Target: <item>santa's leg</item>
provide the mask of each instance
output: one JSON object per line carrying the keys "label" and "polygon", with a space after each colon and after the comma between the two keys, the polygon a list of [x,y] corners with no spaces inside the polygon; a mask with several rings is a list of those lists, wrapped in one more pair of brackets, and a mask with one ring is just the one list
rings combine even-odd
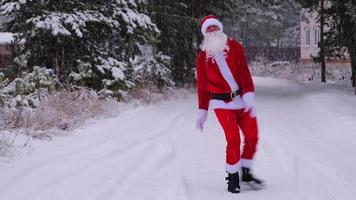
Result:
{"label": "santa's leg", "polygon": [[237,115],[237,120],[238,124],[242,131],[244,135],[244,141],[243,152],[241,156],[242,174],[242,182],[248,183],[253,189],[261,189],[264,185],[262,180],[258,179],[252,175],[251,171],[253,162],[253,158],[256,152],[256,148],[258,143],[258,130],[257,121],[256,117],[251,117],[248,112],[244,112],[240,110]]}
{"label": "santa's leg", "polygon": [[239,193],[240,191],[239,179],[240,159],[240,139],[239,130],[236,119],[236,115],[235,111],[231,110],[220,109],[216,109],[215,112],[216,116],[222,127],[224,131],[227,143],[226,150],[226,172],[228,173],[228,177],[226,179],[228,182],[228,191],[234,193]]}

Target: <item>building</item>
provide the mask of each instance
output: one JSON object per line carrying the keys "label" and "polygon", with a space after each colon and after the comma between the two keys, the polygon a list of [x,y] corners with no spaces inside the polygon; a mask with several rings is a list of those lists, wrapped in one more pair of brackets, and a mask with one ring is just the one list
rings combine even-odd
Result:
{"label": "building", "polygon": [[0,68],[5,68],[9,66],[12,62],[13,58],[13,52],[10,45],[13,40],[13,34],[11,33],[4,33],[0,32]]}
{"label": "building", "polygon": [[[320,50],[321,49],[317,46],[320,41],[320,22],[317,20],[318,14],[315,12],[312,13],[304,13],[305,17],[305,19],[301,20],[301,26],[300,24],[301,29],[300,50],[300,62],[303,64],[313,63],[313,57],[317,57]],[[330,59],[326,58],[326,62],[331,63],[350,63],[350,60],[346,54],[347,59],[342,60]],[[327,27],[323,27],[325,28],[323,29],[327,31]]]}
{"label": "building", "polygon": [[319,25],[316,19],[317,19],[317,13],[306,13],[305,15],[306,19],[302,20],[301,23],[301,34],[300,43],[301,41],[300,48],[300,62],[303,63],[312,63],[313,61],[313,57],[317,56],[319,52],[320,48],[319,50],[318,44],[320,41],[320,23]]}

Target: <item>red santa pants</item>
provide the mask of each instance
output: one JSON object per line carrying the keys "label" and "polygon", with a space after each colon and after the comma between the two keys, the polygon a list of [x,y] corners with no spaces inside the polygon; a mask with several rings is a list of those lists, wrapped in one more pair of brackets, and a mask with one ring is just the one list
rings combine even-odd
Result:
{"label": "red santa pants", "polygon": [[[215,113],[224,131],[227,143],[226,152],[226,163],[230,165],[234,165],[239,164],[240,158],[248,160],[252,160],[254,155],[256,151],[256,147],[258,142],[258,132],[257,121],[256,117],[251,117],[248,112],[244,112],[244,109],[235,110],[219,109],[215,109]],[[240,128],[244,136],[244,143],[242,155],[240,152],[240,147],[241,141],[240,137],[239,128]]]}

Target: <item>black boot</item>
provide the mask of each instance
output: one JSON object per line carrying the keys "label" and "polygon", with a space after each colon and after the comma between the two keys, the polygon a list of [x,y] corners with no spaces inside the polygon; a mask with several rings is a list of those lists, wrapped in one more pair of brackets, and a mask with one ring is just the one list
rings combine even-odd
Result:
{"label": "black boot", "polygon": [[239,173],[237,172],[235,173],[228,173],[228,177],[224,178],[227,180],[228,187],[227,190],[232,193],[239,193],[240,191],[239,177]]}
{"label": "black boot", "polygon": [[264,182],[261,180],[256,178],[251,174],[250,169],[251,168],[242,167],[242,182],[245,182],[253,188],[251,189],[262,189],[264,186]]}

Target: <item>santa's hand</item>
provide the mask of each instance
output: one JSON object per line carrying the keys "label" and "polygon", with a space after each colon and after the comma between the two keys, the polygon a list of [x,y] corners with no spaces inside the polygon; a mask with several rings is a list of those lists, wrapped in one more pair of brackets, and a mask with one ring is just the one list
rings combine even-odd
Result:
{"label": "santa's hand", "polygon": [[201,131],[203,131],[205,122],[206,122],[207,118],[208,111],[203,109],[199,109],[198,112],[196,124],[196,127]]}
{"label": "santa's hand", "polygon": [[256,110],[254,106],[247,107],[245,106],[244,112],[249,112],[250,117],[252,118],[256,117]]}
{"label": "santa's hand", "polygon": [[242,97],[242,98],[244,105],[244,112],[249,112],[249,113],[252,118],[256,117],[255,101],[255,97],[253,92],[249,92],[245,93]]}

